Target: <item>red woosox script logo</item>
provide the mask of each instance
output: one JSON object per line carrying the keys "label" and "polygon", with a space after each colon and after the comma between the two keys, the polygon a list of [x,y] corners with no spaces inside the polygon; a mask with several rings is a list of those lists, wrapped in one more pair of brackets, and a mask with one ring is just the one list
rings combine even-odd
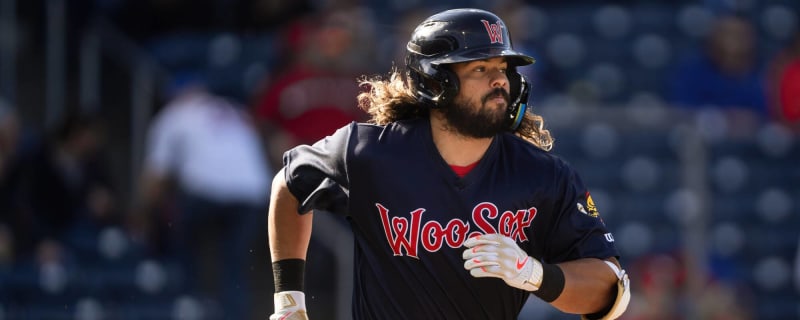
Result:
{"label": "red woosox script logo", "polygon": [[490,39],[490,43],[503,43],[503,35],[502,28],[504,27],[501,21],[497,21],[495,24],[491,24],[486,20],[481,20],[486,29]]}
{"label": "red woosox script logo", "polygon": [[[422,208],[410,212],[410,220],[405,217],[389,217],[389,210],[380,203],[376,203],[387,240],[395,256],[402,256],[404,251],[408,257],[418,258],[419,247],[430,252],[438,251],[445,244],[452,248],[459,248],[467,238],[483,234],[490,234],[499,233],[521,242],[528,240],[525,230],[530,226],[537,212],[535,207],[513,211],[505,211],[501,213],[497,206],[489,202],[483,202],[473,208],[471,216],[472,221],[479,230],[470,233],[470,222],[457,219],[452,219],[443,226],[440,222],[433,220],[423,223],[422,216],[426,209]],[[489,219],[494,220],[496,225],[491,224]]]}

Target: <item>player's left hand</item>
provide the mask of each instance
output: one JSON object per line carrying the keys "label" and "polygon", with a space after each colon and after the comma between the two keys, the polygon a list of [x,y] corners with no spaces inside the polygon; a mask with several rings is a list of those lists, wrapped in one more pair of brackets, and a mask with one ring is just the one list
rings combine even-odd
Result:
{"label": "player's left hand", "polygon": [[464,266],[472,276],[477,278],[486,277],[493,277],[502,279],[507,285],[528,291],[537,291],[542,281],[543,269],[541,263],[521,249],[512,238],[499,234],[486,234],[467,239],[464,243],[466,249],[461,256],[466,260]]}

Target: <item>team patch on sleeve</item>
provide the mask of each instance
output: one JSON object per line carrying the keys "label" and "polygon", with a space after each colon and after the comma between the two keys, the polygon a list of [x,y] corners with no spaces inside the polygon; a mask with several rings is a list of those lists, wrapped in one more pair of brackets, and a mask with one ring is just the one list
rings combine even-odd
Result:
{"label": "team patch on sleeve", "polygon": [[584,203],[579,202],[576,204],[578,211],[589,216],[594,217],[598,217],[599,213],[595,205],[591,196],[587,190],[586,195],[586,202]]}

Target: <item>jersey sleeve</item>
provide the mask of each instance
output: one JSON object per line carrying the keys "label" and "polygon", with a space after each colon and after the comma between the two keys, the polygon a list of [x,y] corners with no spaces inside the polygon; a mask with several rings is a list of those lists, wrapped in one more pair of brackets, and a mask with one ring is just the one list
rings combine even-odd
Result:
{"label": "jersey sleeve", "polygon": [[566,164],[562,163],[561,177],[557,192],[560,193],[560,200],[555,202],[554,209],[558,212],[557,217],[553,221],[552,229],[546,242],[545,260],[550,263],[556,263],[583,258],[595,258],[604,259],[610,257],[619,257],[612,235],[607,229],[591,196],[578,174]]}
{"label": "jersey sleeve", "polygon": [[314,209],[324,210],[340,214],[345,214],[349,195],[349,183],[346,166],[346,161],[351,133],[355,124],[351,124],[337,130],[334,134],[322,139],[311,145],[300,145],[286,152],[283,157],[285,177],[289,191],[297,198],[300,204],[299,212],[304,213]]}

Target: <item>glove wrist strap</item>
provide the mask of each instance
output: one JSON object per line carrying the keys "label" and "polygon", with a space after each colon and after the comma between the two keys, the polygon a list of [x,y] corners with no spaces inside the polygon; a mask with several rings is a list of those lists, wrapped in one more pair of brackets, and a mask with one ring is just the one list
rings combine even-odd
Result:
{"label": "glove wrist strap", "polygon": [[282,291],[274,294],[274,309],[276,313],[283,310],[289,310],[293,311],[306,309],[305,304],[305,297],[303,292],[297,291]]}

